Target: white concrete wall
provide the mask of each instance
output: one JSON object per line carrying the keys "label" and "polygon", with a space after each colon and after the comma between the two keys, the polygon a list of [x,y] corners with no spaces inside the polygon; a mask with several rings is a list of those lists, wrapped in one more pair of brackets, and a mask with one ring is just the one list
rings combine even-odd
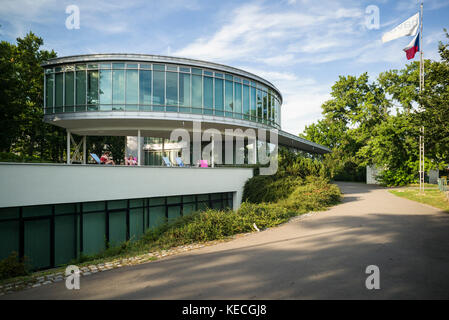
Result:
{"label": "white concrete wall", "polygon": [[253,175],[252,169],[242,168],[200,168],[136,167],[93,165],[32,164],[10,163],[0,163],[0,207],[20,206],[65,203],[109,200],[208,193],[223,192],[234,192],[234,209],[238,208],[241,202],[244,183]]}

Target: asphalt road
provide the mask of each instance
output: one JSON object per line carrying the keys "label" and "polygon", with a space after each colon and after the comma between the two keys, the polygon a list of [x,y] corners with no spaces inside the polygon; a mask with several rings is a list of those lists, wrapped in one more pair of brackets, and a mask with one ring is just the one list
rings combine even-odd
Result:
{"label": "asphalt road", "polygon": [[[342,203],[327,211],[315,213],[292,221],[281,226],[213,246],[206,247],[160,260],[135,266],[125,267],[81,278],[81,289],[69,291],[62,282],[6,295],[1,299],[412,299],[449,298],[449,215],[434,208],[394,196],[382,188],[356,183],[338,183],[345,195]],[[377,265],[380,271],[380,290],[368,290],[365,286],[366,275],[365,270],[368,265]]]}

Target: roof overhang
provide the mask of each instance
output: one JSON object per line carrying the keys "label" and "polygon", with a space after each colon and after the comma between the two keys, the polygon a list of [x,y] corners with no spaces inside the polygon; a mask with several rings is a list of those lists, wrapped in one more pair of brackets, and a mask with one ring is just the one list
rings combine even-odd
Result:
{"label": "roof overhang", "polygon": [[[197,122],[201,124],[201,130],[214,129],[219,130],[222,134],[227,129],[240,129],[244,132],[248,129],[254,129],[257,136],[257,129],[272,130],[278,134],[278,143],[283,146],[290,147],[308,152],[322,154],[332,152],[328,148],[281,130],[274,129],[266,125],[246,120],[203,115],[161,112],[135,112],[104,111],[100,112],[69,113],[45,115],[44,120],[48,123],[67,129],[73,134],[89,136],[137,136],[137,131],[141,130],[141,136],[146,136],[166,138],[170,138],[171,132],[175,129],[184,129],[191,133],[193,130],[193,123]],[[267,140],[269,140],[269,134],[267,134]]]}

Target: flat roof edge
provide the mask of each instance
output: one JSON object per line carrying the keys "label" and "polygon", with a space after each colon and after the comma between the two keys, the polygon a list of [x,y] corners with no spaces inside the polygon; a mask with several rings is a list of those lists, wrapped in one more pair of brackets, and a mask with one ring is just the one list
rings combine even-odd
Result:
{"label": "flat roof edge", "polygon": [[126,60],[133,61],[150,61],[158,63],[168,63],[190,65],[205,68],[215,69],[244,76],[260,82],[270,87],[277,92],[280,97],[282,104],[283,100],[283,96],[279,89],[269,81],[255,74],[238,68],[218,63],[195,59],[160,55],[143,54],[111,53],[104,53],[102,54],[87,54],[75,55],[52,58],[41,64],[42,67],[46,67],[69,63],[79,63],[91,61],[121,60],[126,61]]}

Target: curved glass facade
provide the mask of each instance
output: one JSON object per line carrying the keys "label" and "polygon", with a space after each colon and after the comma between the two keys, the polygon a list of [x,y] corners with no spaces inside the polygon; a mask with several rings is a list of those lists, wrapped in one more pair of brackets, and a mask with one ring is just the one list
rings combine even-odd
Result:
{"label": "curved glass facade", "polygon": [[257,81],[228,73],[215,70],[171,64],[164,64],[132,62],[112,62],[73,64],[54,67],[45,67],[45,114],[83,112],[120,111],[173,112],[210,115],[247,120],[265,124],[273,127],[280,128],[280,111],[281,99],[275,90]]}

